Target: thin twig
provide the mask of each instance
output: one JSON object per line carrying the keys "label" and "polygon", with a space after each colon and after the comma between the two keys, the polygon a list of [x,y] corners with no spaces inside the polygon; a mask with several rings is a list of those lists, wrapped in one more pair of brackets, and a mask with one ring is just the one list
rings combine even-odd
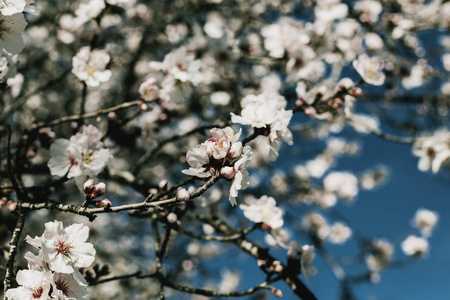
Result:
{"label": "thin twig", "polygon": [[97,112],[88,113],[81,115],[77,114],[77,115],[68,116],[53,120],[54,121],[46,122],[41,122],[32,126],[36,129],[39,129],[45,127],[50,127],[61,124],[62,123],[80,120],[81,119],[85,119],[99,117],[97,116],[103,115],[122,109],[138,105],[143,102],[140,100],[134,100],[136,101],[126,102],[109,108],[96,111]]}
{"label": "thin twig", "polygon": [[248,228],[231,235],[227,236],[222,236],[204,235],[193,232],[186,230],[181,227],[174,227],[173,229],[181,233],[200,240],[214,241],[225,242],[235,241],[236,240],[244,237],[249,233],[259,227],[255,224],[254,226]]}
{"label": "thin twig", "polygon": [[164,278],[163,282],[165,286],[187,293],[194,294],[202,295],[212,297],[236,297],[249,295],[254,293],[257,291],[264,289],[272,290],[274,288],[270,286],[269,287],[268,282],[264,282],[258,285],[247,290],[242,291],[226,292],[222,292],[210,290],[195,288],[190,287],[177,284],[170,281]]}

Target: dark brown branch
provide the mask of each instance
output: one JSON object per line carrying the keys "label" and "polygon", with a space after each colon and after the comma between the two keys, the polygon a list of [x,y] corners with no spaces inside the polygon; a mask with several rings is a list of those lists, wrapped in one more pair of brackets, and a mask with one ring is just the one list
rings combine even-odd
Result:
{"label": "dark brown branch", "polygon": [[[285,270],[282,275],[282,278],[299,298],[305,300],[315,300],[317,299],[314,295],[297,276],[294,272],[290,273],[288,267],[283,265],[283,270]],[[268,253],[268,250],[260,247],[252,242],[244,238],[241,238],[233,241],[236,245],[249,254],[255,258],[263,260],[266,262],[266,265],[271,265],[276,259]],[[211,225],[215,230],[225,235],[231,235],[237,232],[222,220],[216,217],[212,217],[198,216],[201,221]]]}
{"label": "dark brown branch", "polygon": [[5,295],[7,290],[11,287],[11,283],[14,271],[13,272],[14,264],[14,260],[17,253],[17,249],[18,245],[24,224],[24,216],[19,206],[18,211],[19,215],[10,243],[10,247],[6,264],[6,269],[4,281],[4,289]]}

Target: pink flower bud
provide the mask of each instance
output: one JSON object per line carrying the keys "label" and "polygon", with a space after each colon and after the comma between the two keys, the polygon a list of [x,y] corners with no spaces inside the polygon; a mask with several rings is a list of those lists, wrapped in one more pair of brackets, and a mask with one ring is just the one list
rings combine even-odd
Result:
{"label": "pink flower bud", "polygon": [[177,200],[182,201],[188,201],[190,198],[190,194],[186,189],[182,188],[177,191]]}
{"label": "pink flower bud", "polygon": [[177,222],[177,215],[174,213],[172,212],[167,215],[167,220],[168,222],[173,224],[173,223]]}
{"label": "pink flower bud", "polygon": [[258,268],[259,266],[260,268],[266,265],[266,264],[265,260],[259,259],[257,261]]}
{"label": "pink flower bud", "polygon": [[106,186],[106,184],[102,182],[94,186],[91,195],[93,199],[94,197],[94,199],[104,194]]}
{"label": "pink flower bud", "polygon": [[103,199],[99,201],[96,204],[96,206],[100,208],[107,207],[111,207],[112,205],[112,203],[107,199]]}
{"label": "pink flower bud", "polygon": [[309,106],[305,108],[304,111],[305,115],[312,117],[316,115],[316,113],[317,113],[315,108],[311,106]]}
{"label": "pink flower bud", "polygon": [[274,295],[279,298],[283,297],[282,296],[282,291],[276,288],[272,288],[272,290],[271,290]]}
{"label": "pink flower bud", "polygon": [[229,150],[228,157],[230,161],[234,160],[240,156],[242,156],[241,155],[243,151],[243,146],[241,142],[235,142],[237,143],[233,143]]}
{"label": "pink flower bud", "polygon": [[7,206],[10,211],[14,211],[17,207],[17,202],[10,200],[7,202]]}
{"label": "pink flower bud", "polygon": [[336,109],[340,109],[344,104],[345,103],[341,100],[343,99],[338,98],[334,98],[328,101],[328,105]]}
{"label": "pink flower bud", "polygon": [[357,97],[364,95],[363,94],[362,89],[360,88],[353,88],[350,92],[349,91],[350,95]]}
{"label": "pink flower bud", "polygon": [[222,167],[220,171],[220,175],[228,179],[229,179],[233,178],[236,173],[236,171],[233,167],[225,166],[226,167]]}
{"label": "pink flower bud", "polygon": [[266,231],[268,231],[272,229],[271,226],[265,223],[262,223],[261,226],[261,230]]}
{"label": "pink flower bud", "polygon": [[156,195],[158,192],[158,190],[154,188],[150,188],[148,191],[149,195],[150,194]]}
{"label": "pink flower bud", "polygon": [[280,261],[276,260],[275,260],[270,267],[270,270],[276,273],[281,273],[283,270],[283,266],[282,266]]}
{"label": "pink flower bud", "polygon": [[85,183],[84,182],[83,189],[85,194],[91,194],[91,193],[94,188],[94,182],[93,178],[88,179]]}

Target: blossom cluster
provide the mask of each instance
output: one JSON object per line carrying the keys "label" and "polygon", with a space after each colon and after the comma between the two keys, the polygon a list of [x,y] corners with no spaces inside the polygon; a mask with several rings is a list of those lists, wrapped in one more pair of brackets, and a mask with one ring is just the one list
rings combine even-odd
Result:
{"label": "blossom cluster", "polygon": [[25,240],[31,245],[39,250],[38,256],[29,251],[24,255],[28,262],[28,269],[18,271],[16,279],[20,287],[8,289],[6,293],[6,297],[11,300],[32,300],[37,299],[41,300],[54,299],[65,300],[86,298],[88,294],[87,283],[83,276],[78,270],[78,268],[85,268],[90,266],[93,262],[96,251],[91,243],[86,243],[89,232],[89,228],[82,224],[74,224],[64,228],[62,222],[58,221],[45,223],[45,230],[42,236],[32,238],[28,235]]}
{"label": "blossom cluster", "polygon": [[245,190],[249,185],[249,181],[247,168],[253,153],[250,146],[243,146],[242,142],[238,142],[241,132],[235,133],[231,127],[227,127],[223,129],[215,128],[210,130],[212,137],[200,144],[191,148],[186,155],[186,159],[191,168],[181,171],[185,174],[202,178],[207,178],[212,176],[218,174],[231,181],[231,185],[229,197],[229,201],[233,206],[237,204],[236,198],[239,190]]}
{"label": "blossom cluster", "polygon": [[244,97],[241,101],[242,110],[240,115],[238,115],[231,113],[233,123],[239,123],[245,125],[249,125],[255,128],[265,129],[267,131],[265,141],[266,146],[269,150],[268,158],[271,160],[276,160],[282,139],[283,140],[292,146],[292,134],[288,127],[288,126],[293,114],[293,110],[285,110],[287,102],[284,97],[278,94],[266,91],[258,95],[251,94]]}
{"label": "blossom cluster", "polygon": [[434,212],[427,209],[421,209],[417,210],[413,220],[413,226],[419,230],[420,234],[419,236],[415,235],[410,235],[402,242],[401,247],[404,253],[409,256],[417,257],[421,257],[429,251],[428,239],[431,235],[434,228],[437,224],[439,218],[437,213]]}
{"label": "blossom cluster", "polygon": [[86,46],[81,48],[77,54],[73,57],[72,62],[72,73],[75,74],[80,81],[84,81],[87,85],[92,87],[96,87],[100,85],[100,83],[108,81],[112,75],[111,71],[106,69],[107,66],[110,61],[110,55],[106,51],[102,50],[91,50],[89,46]]}
{"label": "blossom cluster", "polygon": [[70,138],[70,140],[64,139],[58,139],[51,145],[50,150],[53,156],[48,162],[48,166],[52,175],[60,176],[61,177],[66,176],[69,178],[76,178],[78,184],[77,185],[81,187],[87,177],[93,177],[101,172],[112,157],[109,149],[103,148],[103,143],[101,142],[102,134],[99,129],[92,125],[85,125],[80,132]]}
{"label": "blossom cluster", "polygon": [[437,173],[443,165],[447,164],[450,160],[450,133],[447,129],[443,129],[436,131],[433,135],[426,137],[420,137],[415,143],[413,147],[412,151],[415,156],[419,157],[418,169],[422,171],[427,171],[431,169],[433,173]]}

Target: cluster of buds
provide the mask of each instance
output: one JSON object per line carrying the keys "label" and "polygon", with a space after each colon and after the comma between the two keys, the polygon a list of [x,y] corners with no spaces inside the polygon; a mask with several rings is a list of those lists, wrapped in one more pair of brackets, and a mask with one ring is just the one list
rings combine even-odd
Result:
{"label": "cluster of buds", "polygon": [[106,184],[102,182],[98,183],[99,184],[94,184],[94,180],[91,178],[84,183],[83,188],[85,194],[86,200],[89,204],[90,203],[94,202],[96,207],[110,207],[112,206],[111,202],[108,199],[104,199],[95,201],[92,201],[101,196],[105,193]]}
{"label": "cluster of buds", "polygon": [[276,273],[282,273],[284,267],[283,266],[279,260],[274,260],[269,268],[270,271]]}
{"label": "cluster of buds", "polygon": [[7,200],[7,198],[6,197],[2,197],[1,199],[0,197],[0,209],[4,208],[2,207],[7,207],[10,211],[14,211],[17,207],[17,202],[12,200]]}
{"label": "cluster of buds", "polygon": [[253,154],[249,146],[244,147],[242,143],[237,141],[241,135],[241,131],[235,134],[231,127],[227,127],[223,129],[215,128],[210,130],[212,137],[200,144],[189,149],[187,153],[186,158],[190,168],[182,171],[185,174],[202,178],[208,178],[219,173],[224,178],[233,182],[230,190],[230,202],[234,205],[236,204],[237,190],[248,188],[248,172],[246,171],[249,161]]}
{"label": "cluster of buds", "polygon": [[242,143],[236,141],[240,138],[241,131],[235,134],[232,128],[228,127],[223,129],[217,128],[211,129],[212,137],[201,144],[193,147],[187,153],[187,161],[190,166],[189,170],[184,170],[183,173],[189,175],[205,178],[209,177],[218,172],[223,173],[223,176],[229,179],[234,176],[232,165],[233,162],[242,155],[243,149]]}

